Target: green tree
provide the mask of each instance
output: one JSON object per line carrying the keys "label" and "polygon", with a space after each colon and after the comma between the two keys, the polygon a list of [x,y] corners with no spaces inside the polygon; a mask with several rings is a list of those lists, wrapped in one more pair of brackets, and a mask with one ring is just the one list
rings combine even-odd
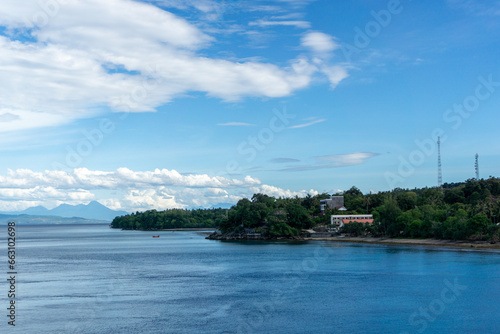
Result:
{"label": "green tree", "polygon": [[365,226],[363,223],[357,222],[352,222],[345,224],[342,228],[342,232],[345,233],[349,234],[352,236],[359,236],[364,234]]}
{"label": "green tree", "polygon": [[398,225],[390,228],[392,234],[399,229],[399,223],[397,223],[397,219],[401,214],[402,212],[397,203],[392,197],[393,196],[388,196],[385,200],[383,205],[376,208],[378,219],[380,220],[382,233],[386,234],[389,230],[389,227],[394,224]]}
{"label": "green tree", "polygon": [[299,234],[299,230],[292,227],[285,223],[279,222],[271,224],[271,225],[268,232],[271,236],[296,236]]}
{"label": "green tree", "polygon": [[476,215],[472,217],[469,221],[467,225],[469,235],[470,234],[481,233],[485,233],[489,224],[490,224],[490,220],[488,218],[485,214],[476,214]]}
{"label": "green tree", "polygon": [[397,199],[398,205],[400,209],[404,211],[413,209],[416,205],[417,203],[418,195],[414,192],[405,192],[401,194],[400,194]]}
{"label": "green tree", "polygon": [[306,209],[302,206],[295,203],[291,203],[286,206],[287,218],[287,224],[292,227],[298,229],[302,229],[309,228],[313,225],[310,217]]}

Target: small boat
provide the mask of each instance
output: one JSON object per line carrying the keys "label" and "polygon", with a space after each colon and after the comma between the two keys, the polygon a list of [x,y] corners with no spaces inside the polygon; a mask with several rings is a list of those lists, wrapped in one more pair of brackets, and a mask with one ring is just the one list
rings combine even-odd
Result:
{"label": "small boat", "polygon": [[153,238],[159,238],[160,236],[161,235],[155,236],[153,234]]}

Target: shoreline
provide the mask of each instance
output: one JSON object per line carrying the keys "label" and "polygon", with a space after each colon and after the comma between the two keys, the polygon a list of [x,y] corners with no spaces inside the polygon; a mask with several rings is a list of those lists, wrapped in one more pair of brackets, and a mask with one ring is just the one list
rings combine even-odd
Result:
{"label": "shoreline", "polygon": [[155,233],[165,231],[195,231],[193,232],[199,231],[208,232],[212,232],[212,233],[218,229],[214,228],[181,228],[161,229],[150,230],[130,229],[125,229],[117,227],[118,228],[109,227],[112,229],[116,229],[116,230],[120,229],[122,231],[133,231],[148,232]]}
{"label": "shoreline", "polygon": [[209,231],[213,232],[217,230],[216,228],[173,228],[171,229],[164,229],[151,231],[151,232],[168,231]]}
{"label": "shoreline", "polygon": [[500,250],[500,243],[491,244],[489,241],[456,241],[448,240],[426,239],[399,239],[385,238],[363,237],[325,237],[323,238],[303,238],[303,240],[310,241],[334,241],[338,242],[374,244],[397,245],[408,245],[431,246],[456,248],[471,249],[487,249]]}
{"label": "shoreline", "polygon": [[410,245],[439,247],[443,247],[465,249],[477,249],[500,250],[500,243],[495,243],[493,244],[488,241],[471,241],[469,240],[461,241],[430,239],[414,239],[402,238],[402,239],[378,237],[340,237],[336,236],[328,237],[285,237],[267,238],[263,237],[255,238],[250,238],[243,235],[235,235],[231,236],[225,235],[215,235],[211,234],[206,239],[212,240],[229,241],[325,241],[351,243],[370,244],[395,245]]}

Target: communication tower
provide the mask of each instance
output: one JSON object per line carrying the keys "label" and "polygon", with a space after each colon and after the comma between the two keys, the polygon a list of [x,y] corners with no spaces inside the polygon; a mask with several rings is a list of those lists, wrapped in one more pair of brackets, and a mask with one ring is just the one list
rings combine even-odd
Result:
{"label": "communication tower", "polygon": [[440,143],[440,137],[438,137],[437,146],[438,144],[438,186],[441,187],[442,185],[442,175],[441,160]]}
{"label": "communication tower", "polygon": [[476,180],[479,180],[479,170],[478,157],[479,157],[477,153],[476,152],[475,159],[475,168]]}

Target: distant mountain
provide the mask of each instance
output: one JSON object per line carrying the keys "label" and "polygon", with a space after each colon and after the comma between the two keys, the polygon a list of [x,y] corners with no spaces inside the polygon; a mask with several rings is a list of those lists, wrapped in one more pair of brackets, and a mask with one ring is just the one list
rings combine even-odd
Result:
{"label": "distant mountain", "polygon": [[118,211],[110,209],[96,201],[93,201],[86,205],[81,204],[77,205],[62,204],[54,209],[49,210],[44,207],[40,206],[29,208],[23,211],[17,212],[6,212],[4,213],[0,212],[0,214],[17,215],[49,216],[55,216],[67,218],[72,218],[76,217],[93,220],[101,220],[112,221],[117,216],[127,215],[128,213],[124,211]]}
{"label": "distant mountain", "polygon": [[33,215],[50,215],[50,210],[42,206],[35,206],[37,207],[32,207],[22,211],[22,214]]}
{"label": "distant mountain", "polygon": [[82,204],[74,206],[66,204],[62,204],[59,206],[49,211],[51,215],[63,217],[80,217],[88,219],[113,220],[117,216],[125,215],[128,213],[124,211],[118,211],[112,210],[103,205],[96,201],[92,201],[87,205]]}
{"label": "distant mountain", "polygon": [[0,214],[0,225],[7,225],[8,222],[15,222],[16,224],[35,225],[62,224],[109,224],[109,221],[105,220],[97,220],[74,217],[70,218],[59,217],[47,215],[26,215],[28,214],[17,215],[7,214],[9,215]]}

